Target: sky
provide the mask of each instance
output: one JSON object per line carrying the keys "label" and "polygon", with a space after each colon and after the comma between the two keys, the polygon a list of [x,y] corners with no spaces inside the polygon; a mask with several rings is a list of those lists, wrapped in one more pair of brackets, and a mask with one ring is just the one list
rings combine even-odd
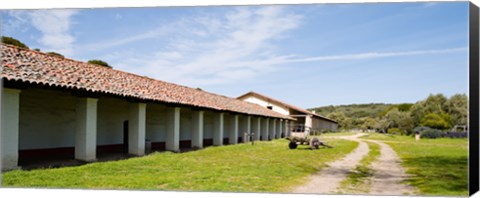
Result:
{"label": "sky", "polygon": [[1,35],[17,38],[32,49],[37,48],[45,52],[58,52],[69,58],[82,61],[97,59],[106,61],[116,69],[235,98],[251,90],[303,108],[308,108],[331,105],[373,103],[411,103],[424,99],[430,94],[442,93],[448,97],[457,93],[468,93],[468,2],[414,3],[324,4],[292,5],[177,7],[17,10],[1,10]]}

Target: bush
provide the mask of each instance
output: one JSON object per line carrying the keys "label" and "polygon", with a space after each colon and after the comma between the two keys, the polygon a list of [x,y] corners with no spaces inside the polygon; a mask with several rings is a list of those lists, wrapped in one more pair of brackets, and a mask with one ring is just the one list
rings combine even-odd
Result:
{"label": "bush", "polygon": [[389,128],[387,131],[388,134],[404,135],[406,134],[406,131],[402,130],[398,128]]}
{"label": "bush", "polygon": [[467,138],[468,136],[468,132],[443,132],[439,130],[435,129],[432,129],[421,132],[421,136],[424,138],[428,138],[432,139],[439,138]]}
{"label": "bush", "polygon": [[56,52],[47,52],[48,55],[59,57],[63,58],[65,57],[61,54]]}
{"label": "bush", "polygon": [[454,138],[467,138],[468,136],[468,132],[445,132],[445,137]]}
{"label": "bush", "polygon": [[100,60],[89,60],[88,63],[98,65],[107,67],[112,68],[109,64],[104,61]]}
{"label": "bush", "polygon": [[29,47],[23,43],[18,40],[11,37],[7,37],[3,36],[1,38],[1,42],[5,44],[7,44],[15,46],[22,48],[29,49]]}
{"label": "bush", "polygon": [[434,139],[443,137],[443,132],[439,130],[435,129],[431,129],[423,131],[421,133],[422,138],[427,138]]}
{"label": "bush", "polygon": [[420,133],[427,130],[430,130],[431,128],[424,126],[419,126],[417,127],[416,127],[412,130],[416,133]]}

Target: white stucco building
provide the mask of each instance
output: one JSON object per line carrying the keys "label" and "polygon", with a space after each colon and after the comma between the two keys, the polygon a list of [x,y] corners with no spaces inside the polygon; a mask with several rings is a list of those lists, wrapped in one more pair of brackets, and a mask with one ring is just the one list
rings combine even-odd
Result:
{"label": "white stucco building", "polygon": [[122,153],[139,156],[144,155],[147,143],[151,143],[151,150],[161,150],[178,151],[182,149],[199,148],[212,145],[235,144],[246,141],[244,132],[254,132],[253,140],[267,140],[280,138],[281,134],[288,135],[289,131],[287,124],[297,118],[264,108],[258,105],[219,95],[109,68],[64,58],[52,56],[44,53],[2,44],[1,49],[2,62],[1,74],[2,80],[1,125],[1,170],[10,170],[26,164],[48,159],[75,159],[83,161],[95,161],[101,153]]}
{"label": "white stucco building", "polygon": [[290,121],[290,128],[292,133],[297,134],[297,133],[308,134],[313,131],[321,131],[325,130],[334,131],[338,129],[338,123],[335,121],[301,108],[291,105],[267,96],[254,92],[249,92],[245,94],[238,97],[237,98],[241,100],[255,104],[257,104],[280,114],[296,118],[296,121]]}

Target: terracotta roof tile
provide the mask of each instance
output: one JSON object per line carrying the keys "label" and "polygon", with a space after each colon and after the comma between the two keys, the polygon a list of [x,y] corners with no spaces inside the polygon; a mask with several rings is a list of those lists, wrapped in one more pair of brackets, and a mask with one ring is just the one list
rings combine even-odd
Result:
{"label": "terracotta roof tile", "polygon": [[1,45],[1,56],[2,66],[1,77],[10,81],[18,81],[22,82],[69,89],[76,89],[85,90],[92,92],[108,94],[167,103],[179,104],[224,111],[236,112],[246,114],[288,119],[295,119],[256,105],[236,99],[207,92],[188,87],[149,78],[105,67],[50,55],[32,50],[23,49],[8,45]]}

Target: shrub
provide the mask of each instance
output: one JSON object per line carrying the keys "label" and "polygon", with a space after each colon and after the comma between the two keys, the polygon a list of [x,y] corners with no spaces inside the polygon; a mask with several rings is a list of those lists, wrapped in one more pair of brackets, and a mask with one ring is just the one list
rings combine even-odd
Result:
{"label": "shrub", "polygon": [[427,138],[434,139],[443,137],[443,132],[439,130],[435,129],[428,129],[430,130],[426,130],[421,132],[421,136],[424,138]]}
{"label": "shrub", "polygon": [[444,137],[455,138],[467,138],[468,136],[468,132],[445,132],[445,133]]}
{"label": "shrub", "polygon": [[416,134],[417,132],[420,133],[424,131],[432,129],[430,127],[422,126],[418,126],[417,128],[416,126],[413,130]]}
{"label": "shrub", "polygon": [[65,57],[61,54],[56,52],[47,52],[47,54],[58,57],[64,58]]}
{"label": "shrub", "polygon": [[89,60],[88,63],[98,65],[107,67],[112,68],[107,62],[100,60]]}
{"label": "shrub", "polygon": [[449,138],[467,138],[468,136],[468,132],[443,132],[439,130],[435,129],[432,129],[424,131],[421,134],[423,138],[429,138],[433,139],[438,138],[444,138],[442,137]]}
{"label": "shrub", "polygon": [[1,42],[5,44],[13,45],[21,48],[29,49],[29,47],[23,43],[18,40],[11,37],[7,37],[3,36],[1,38]]}
{"label": "shrub", "polygon": [[406,131],[402,130],[398,128],[389,128],[387,131],[388,134],[404,135],[406,134]]}

